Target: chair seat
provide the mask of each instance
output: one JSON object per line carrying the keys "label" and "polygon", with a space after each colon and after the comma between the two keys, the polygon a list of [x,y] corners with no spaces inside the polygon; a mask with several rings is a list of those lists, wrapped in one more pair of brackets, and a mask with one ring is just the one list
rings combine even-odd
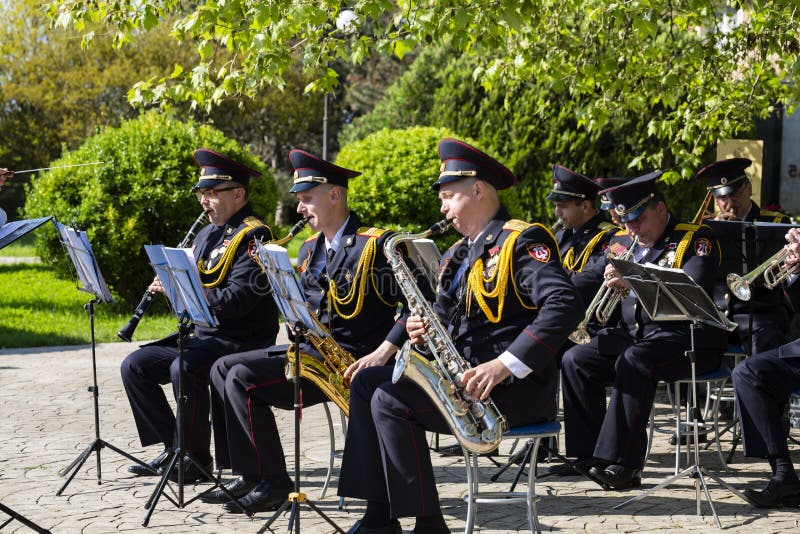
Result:
{"label": "chair seat", "polygon": [[467,486],[468,492],[465,498],[468,504],[465,534],[470,534],[474,526],[477,504],[500,504],[525,503],[527,510],[528,525],[531,532],[541,532],[538,520],[538,513],[536,505],[538,498],[535,492],[536,470],[536,461],[539,444],[542,439],[560,435],[562,425],[557,421],[549,421],[540,423],[513,427],[503,434],[502,439],[524,439],[528,441],[529,452],[523,452],[524,462],[519,468],[523,471],[526,463],[530,462],[527,483],[525,491],[513,491],[516,480],[509,491],[479,491],[479,484],[478,455],[465,452],[465,462],[467,469]]}
{"label": "chair seat", "polygon": [[509,429],[504,435],[504,438],[519,438],[534,437],[549,434],[558,434],[561,429],[561,423],[557,421],[551,421],[540,423],[514,427]]}
{"label": "chair seat", "polygon": [[[696,375],[696,382],[707,382],[726,379],[730,378],[731,374],[731,370],[726,366],[723,365],[717,369],[708,373],[700,374]],[[688,378],[686,379],[682,379],[675,381],[682,383],[690,383],[692,379]]]}

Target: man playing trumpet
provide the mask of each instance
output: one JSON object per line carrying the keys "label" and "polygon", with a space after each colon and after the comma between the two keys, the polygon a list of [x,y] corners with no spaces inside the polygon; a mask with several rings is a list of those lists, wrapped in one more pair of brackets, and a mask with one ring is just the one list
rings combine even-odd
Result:
{"label": "man playing trumpet", "polygon": [[[760,508],[771,508],[800,505],[800,484],[789,454],[783,414],[790,395],[800,388],[800,339],[774,349],[758,353],[743,360],[733,371],[732,378],[742,429],[744,456],[767,458],[773,473],[763,489],[746,489],[743,494],[753,506]],[[784,261],[784,267],[792,272],[783,287],[785,294],[792,306],[795,314],[800,313],[800,283],[797,278],[800,271],[800,229],[792,227],[786,235],[788,255]]]}
{"label": "man playing trumpet", "polygon": [[[747,354],[760,352],[777,347],[786,341],[785,336],[789,323],[783,299],[779,291],[766,289],[761,285],[754,288],[752,300],[748,302],[737,299],[727,286],[725,273],[720,273],[715,286],[714,301],[738,327],[730,336],[731,342],[742,346]],[[752,185],[745,172],[752,162],[745,158],[732,158],[715,162],[704,167],[696,173],[695,178],[705,183],[720,212],[714,219],[732,221],[789,223],[788,218],[781,213],[763,210],[751,199]],[[748,258],[755,258],[760,248],[754,239],[744,240],[741,249],[744,263]],[[747,271],[756,265],[749,265],[739,273]]]}
{"label": "man playing trumpet", "polygon": [[[566,352],[562,360],[562,387],[564,403],[566,450],[568,456],[576,457],[578,465],[606,488],[623,489],[639,485],[647,447],[646,426],[659,380],[672,381],[690,376],[690,363],[684,352],[690,348],[689,322],[656,322],[649,317],[611,264],[598,263],[594,268],[603,273],[606,285],[621,292],[621,318],[617,323],[601,330],[588,344],[574,346]],[[670,212],[655,183],[662,173],[657,171],[604,191],[627,228],[612,239],[608,250],[618,257],[630,248],[636,237],[639,245],[634,248],[632,261],[682,269],[707,291],[712,290],[719,260],[719,249],[709,228],[691,224],[680,224]],[[709,372],[717,367],[725,344],[724,332],[704,326],[702,332],[696,339],[697,373]],[[607,385],[614,385],[607,410],[605,401]]]}

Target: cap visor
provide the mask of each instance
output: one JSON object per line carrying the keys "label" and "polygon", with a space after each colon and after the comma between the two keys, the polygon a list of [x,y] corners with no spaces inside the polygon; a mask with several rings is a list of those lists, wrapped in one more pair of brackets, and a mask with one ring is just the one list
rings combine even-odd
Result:
{"label": "cap visor", "polygon": [[321,184],[318,182],[300,182],[302,183],[297,183],[292,186],[289,192],[292,193],[296,193],[309,190]]}
{"label": "cap visor", "polygon": [[640,207],[633,211],[622,215],[620,215],[620,221],[623,223],[631,222],[637,219],[646,209],[646,205]]}
{"label": "cap visor", "polygon": [[201,179],[192,189],[193,192],[199,189],[205,189],[227,182],[226,180],[206,179]]}

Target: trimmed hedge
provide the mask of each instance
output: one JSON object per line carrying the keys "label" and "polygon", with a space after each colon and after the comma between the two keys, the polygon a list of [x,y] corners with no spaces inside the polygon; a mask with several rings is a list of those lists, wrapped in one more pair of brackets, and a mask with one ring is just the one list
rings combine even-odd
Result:
{"label": "trimmed hedge", "polygon": [[[257,211],[272,225],[278,195],[272,174],[249,151],[213,128],[172,120],[153,111],[124,123],[118,128],[108,128],[88,140],[78,149],[53,162],[53,166],[100,161],[99,165],[53,170],[34,179],[28,188],[24,213],[27,218],[53,215],[64,224],[75,224],[87,233],[103,275],[114,292],[131,305],[136,304],[154,275],[143,250],[143,244],[158,243],[174,246],[181,241],[192,223],[202,211],[191,190],[199,173],[192,154],[196,148],[205,147],[226,155],[264,173],[265,179],[251,181],[251,200]],[[55,232],[39,231],[37,235],[37,252],[44,262],[55,265],[63,275],[68,275],[70,267]]]}

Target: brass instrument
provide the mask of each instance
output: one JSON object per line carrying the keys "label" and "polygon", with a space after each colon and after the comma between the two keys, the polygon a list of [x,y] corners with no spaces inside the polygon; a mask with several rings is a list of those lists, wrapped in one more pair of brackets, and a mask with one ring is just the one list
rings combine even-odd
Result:
{"label": "brass instrument", "polygon": [[701,224],[706,215],[709,206],[713,198],[712,190],[708,189],[705,197],[699,209],[696,214],[692,220],[692,223],[697,224]]}
{"label": "brass instrument", "polygon": [[563,222],[559,217],[554,224],[550,227],[550,232],[555,233],[562,225],[563,227]]}
{"label": "brass instrument", "polygon": [[[588,324],[594,317],[602,325],[606,325],[610,319],[619,303],[628,296],[629,291],[612,288],[603,284],[598,291],[587,308],[584,319],[580,322],[574,331],[570,334],[569,339],[577,344],[586,344],[590,342],[591,337],[587,329]],[[633,252],[638,243],[639,238],[636,236],[626,251],[620,255],[617,259],[628,261],[633,256]],[[608,255],[613,258],[613,253]]]}
{"label": "brass instrument", "polygon": [[[295,330],[307,340],[322,355],[321,359],[305,352],[300,352],[299,370],[295,370],[295,359],[293,355],[299,350],[297,343],[293,343],[288,350],[284,369],[287,379],[291,380],[297,375],[310,381],[320,389],[345,415],[349,417],[349,385],[344,382],[343,375],[347,368],[355,362],[355,358],[335,341],[326,327],[311,313],[313,324],[308,326],[301,324],[295,325]],[[257,242],[257,261],[262,269],[269,277],[272,284],[279,280],[277,268],[269,257],[264,246],[268,244],[281,246],[291,240],[308,222],[304,219],[297,223],[287,235],[281,239],[264,243]]]}
{"label": "brass instrument", "polygon": [[787,249],[781,249],[764,262],[746,274],[740,275],[733,273],[728,274],[726,279],[728,287],[735,296],[743,301],[747,301],[751,299],[752,295],[751,285],[763,274],[765,287],[772,289],[778,285],[789,276],[795,267],[786,266],[784,262],[789,253]]}
{"label": "brass instrument", "polygon": [[460,356],[445,327],[438,318],[433,308],[425,299],[415,281],[412,271],[403,259],[398,247],[403,242],[426,237],[446,231],[451,225],[446,219],[433,225],[425,232],[418,234],[395,234],[384,243],[384,252],[406,299],[411,313],[423,317],[426,325],[426,332],[423,337],[434,358],[432,362],[412,348],[410,340],[405,342],[397,357],[392,379],[396,383],[402,376],[412,380],[432,399],[461,446],[466,449],[477,454],[486,453],[496,449],[508,424],[491,399],[483,401],[469,397],[464,391],[462,380],[464,373],[470,368],[470,364]]}

